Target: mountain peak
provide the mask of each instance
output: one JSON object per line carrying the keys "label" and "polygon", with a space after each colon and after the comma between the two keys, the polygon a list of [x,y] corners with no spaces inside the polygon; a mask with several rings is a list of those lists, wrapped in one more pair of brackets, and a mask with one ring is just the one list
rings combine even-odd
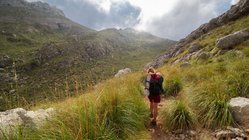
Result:
{"label": "mountain peak", "polygon": [[32,9],[41,11],[56,15],[65,16],[65,15],[62,10],[59,9],[54,6],[51,6],[47,3],[39,1],[35,2],[28,2],[25,0],[1,0],[0,2],[0,6],[5,6],[18,7]]}

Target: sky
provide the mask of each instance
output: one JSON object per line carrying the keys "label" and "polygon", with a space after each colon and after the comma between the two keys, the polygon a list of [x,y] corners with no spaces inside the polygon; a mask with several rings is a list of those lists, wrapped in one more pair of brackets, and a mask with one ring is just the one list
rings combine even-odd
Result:
{"label": "sky", "polygon": [[42,1],[50,4],[62,10],[68,18],[76,22],[93,29],[97,30],[101,30],[107,28],[133,28],[140,31],[144,31],[149,32],[160,37],[176,40],[183,38],[197,28],[202,24],[207,22],[211,19],[220,15],[229,9],[230,9],[231,5],[235,4],[240,0],[26,0],[31,2],[36,1]]}

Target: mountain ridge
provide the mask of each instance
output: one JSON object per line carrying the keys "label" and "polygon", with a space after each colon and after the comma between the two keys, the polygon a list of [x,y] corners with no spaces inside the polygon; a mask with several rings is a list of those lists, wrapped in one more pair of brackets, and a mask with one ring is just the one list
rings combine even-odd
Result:
{"label": "mountain ridge", "polygon": [[181,54],[184,49],[189,46],[197,39],[202,37],[202,35],[210,33],[213,30],[218,27],[220,27],[230,22],[246,16],[249,14],[249,1],[247,0],[241,0],[235,5],[231,6],[231,7],[228,11],[221,15],[217,17],[212,19],[207,23],[203,24],[199,27],[193,31],[188,35],[177,43],[175,45],[171,50],[165,53],[157,58],[151,62],[151,65],[154,65],[155,67],[159,67],[163,65],[166,60]]}

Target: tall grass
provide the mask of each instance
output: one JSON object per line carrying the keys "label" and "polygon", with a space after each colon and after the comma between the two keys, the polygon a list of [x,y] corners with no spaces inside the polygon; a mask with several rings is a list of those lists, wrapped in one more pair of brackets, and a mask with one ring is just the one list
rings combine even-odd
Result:
{"label": "tall grass", "polygon": [[25,128],[25,135],[22,133],[13,133],[13,135],[9,135],[4,139],[62,139],[66,140],[75,139],[79,140],[92,139],[126,139],[131,137],[135,135],[140,131],[145,129],[144,123],[146,120],[148,109],[140,95],[140,88],[139,75],[134,79],[134,74],[129,76],[110,80],[103,85],[99,85],[95,91],[91,91],[87,93],[76,98],[70,98],[60,103],[56,103],[53,105],[57,110],[56,115],[50,120],[45,125],[38,129]]}
{"label": "tall grass", "polygon": [[170,130],[182,130],[193,129],[195,126],[195,119],[194,115],[190,110],[190,109],[184,102],[180,100],[175,100],[177,101],[173,101],[168,105],[164,108],[163,109],[161,113],[161,117],[163,120],[164,127]]}
{"label": "tall grass", "polygon": [[230,95],[226,93],[224,86],[222,85],[223,81],[221,80],[213,79],[213,83],[204,82],[203,84],[196,89],[192,96],[192,106],[196,111],[198,115],[197,116],[198,119],[201,125],[205,127],[210,128],[222,127],[232,125],[234,122],[234,120],[228,103]]}
{"label": "tall grass", "polygon": [[173,79],[166,79],[163,84],[164,91],[165,95],[177,96],[180,91],[182,90],[183,86],[183,84],[180,78],[176,77],[171,78]]}

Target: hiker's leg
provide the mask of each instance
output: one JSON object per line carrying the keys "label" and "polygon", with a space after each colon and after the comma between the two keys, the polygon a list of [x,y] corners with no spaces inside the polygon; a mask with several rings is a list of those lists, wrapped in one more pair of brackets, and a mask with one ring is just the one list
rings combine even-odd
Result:
{"label": "hiker's leg", "polygon": [[150,111],[152,115],[153,113],[153,101],[151,101],[150,104]]}
{"label": "hiker's leg", "polygon": [[154,103],[153,106],[153,120],[156,121],[158,113],[158,103]]}

